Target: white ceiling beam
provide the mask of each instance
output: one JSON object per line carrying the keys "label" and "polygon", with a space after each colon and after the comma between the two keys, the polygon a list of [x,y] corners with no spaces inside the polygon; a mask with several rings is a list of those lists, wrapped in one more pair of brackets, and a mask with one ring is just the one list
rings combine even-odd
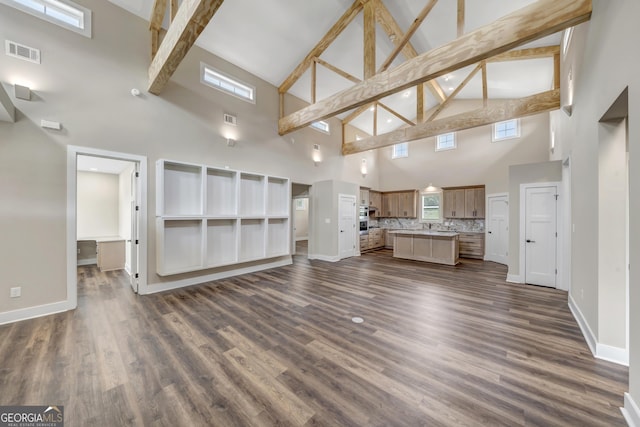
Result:
{"label": "white ceiling beam", "polygon": [[283,135],[305,127],[318,120],[322,120],[383,98],[392,94],[504,52],[531,41],[541,38],[590,19],[592,8],[591,0],[539,0],[534,3],[473,31],[439,48],[434,49],[406,62],[395,68],[377,75],[325,99],[279,119],[279,134]]}

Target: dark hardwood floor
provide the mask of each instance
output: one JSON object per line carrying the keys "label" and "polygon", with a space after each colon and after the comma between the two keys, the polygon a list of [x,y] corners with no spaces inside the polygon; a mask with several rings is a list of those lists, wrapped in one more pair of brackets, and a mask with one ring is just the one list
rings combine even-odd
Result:
{"label": "dark hardwood floor", "polygon": [[[76,311],[0,326],[0,405],[64,404],[66,426],[253,426],[290,425],[363,426],[532,426],[608,426],[625,425],[619,410],[628,384],[628,369],[592,357],[567,306],[567,293],[550,289],[505,283],[505,266],[466,259],[457,268],[393,259],[390,251],[383,250],[335,263],[312,261],[298,255],[291,266],[148,296],[134,296],[122,272],[101,273],[93,266],[79,268],[79,307]],[[360,325],[350,321],[356,315],[365,319]]]}

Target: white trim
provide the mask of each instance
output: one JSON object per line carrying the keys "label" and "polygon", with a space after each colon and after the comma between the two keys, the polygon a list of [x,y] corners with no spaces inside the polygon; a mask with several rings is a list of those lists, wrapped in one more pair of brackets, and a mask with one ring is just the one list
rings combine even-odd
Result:
{"label": "white trim", "polygon": [[[508,140],[520,138],[521,134],[520,119],[516,118],[517,119],[511,119],[497,122],[492,125],[492,143],[506,141]],[[500,137],[500,138],[496,136],[496,126],[508,122],[516,121],[516,135],[509,136],[505,137]]]}
{"label": "white trim", "polygon": [[[489,223],[488,221],[490,216],[489,205],[490,207],[489,200],[491,198],[499,198],[503,197],[506,198],[507,206],[507,224],[509,220],[509,209],[508,211],[509,203],[509,193],[505,192],[500,193],[496,193],[486,194],[485,199],[485,224],[484,255],[483,259],[486,261],[490,261],[505,265],[509,265],[508,264],[508,254],[506,264],[505,264],[500,260],[493,259],[493,257],[487,255],[487,236],[489,229]],[[507,275],[507,281],[514,283],[522,283],[509,280],[509,275]],[[509,239],[509,235],[507,235],[507,251],[508,249]],[[509,233],[510,231],[509,225],[507,225]]]}
{"label": "white trim", "polygon": [[615,347],[600,343],[596,343],[596,352],[595,357],[599,359],[604,360],[625,366],[629,366],[629,354],[627,350],[623,348]]}
{"label": "white trim", "polygon": [[640,427],[640,408],[636,403],[631,395],[627,391],[624,394],[624,406],[621,411],[629,427]]}
{"label": "white trim", "polygon": [[[528,188],[547,187],[556,187],[556,193],[561,200],[563,196],[562,191],[562,182],[541,182],[537,183],[528,183],[520,184],[520,194],[519,233],[518,239],[519,243],[519,274],[522,278],[522,283],[526,282],[525,244],[524,231],[526,227],[525,221],[526,217],[526,191]],[[562,218],[562,203],[556,202],[556,230],[557,234],[556,247],[556,265],[557,271],[555,279],[555,284],[554,288],[559,289],[564,289],[562,284],[563,266],[560,262],[560,252],[563,247],[563,234],[564,230]]]}
{"label": "white trim", "polygon": [[589,326],[584,316],[578,306],[575,302],[572,295],[569,295],[568,300],[568,305],[571,312],[579,326],[581,330],[587,344],[592,354],[596,357],[596,347],[597,341],[595,336]]}
{"label": "white trim", "polygon": [[[457,149],[457,138],[455,130],[454,132],[450,132],[443,134],[437,135],[435,138],[435,151],[437,152],[450,150]],[[453,146],[447,147],[439,147],[440,143],[440,137],[447,136],[449,135],[453,135]]]}
{"label": "white trim", "polygon": [[312,260],[316,259],[318,260],[330,262],[337,262],[341,260],[339,256],[332,256],[317,254],[308,254],[308,259]]}
{"label": "white trim", "polygon": [[139,294],[144,295],[156,293],[185,287],[235,276],[284,266],[292,264],[292,257],[288,255],[276,261],[229,270],[202,276],[167,282],[146,285],[144,291],[139,290]]}
{"label": "white trim", "polygon": [[[208,64],[201,62],[200,65],[200,82],[204,85],[222,92],[252,104],[256,104],[257,91],[256,87],[237,78],[227,73],[223,72]],[[206,73],[208,72],[220,80],[226,80],[228,83],[237,88],[243,89],[250,93],[250,96],[246,96],[238,94],[234,91],[231,91],[219,85],[209,82],[205,78]]]}
{"label": "white trim", "polygon": [[[75,32],[88,38],[92,38],[92,11],[89,9],[69,0],[58,0],[59,2],[83,15],[82,20],[82,27],[78,27],[58,19],[54,18],[47,14],[38,11],[12,0],[0,0],[0,4],[4,4],[40,19],[68,30]],[[44,6],[47,2],[42,2]]]}
{"label": "white trim", "polygon": [[138,293],[143,294],[147,293],[147,191],[147,157],[125,153],[108,151],[99,149],[69,145],[67,149],[67,304],[69,310],[77,308],[77,289],[76,216],[77,195],[76,191],[77,155],[86,155],[104,157],[134,162],[139,164],[140,193],[138,202],[140,207],[139,234],[139,253],[138,264],[139,280]]}
{"label": "white trim", "polygon": [[516,274],[507,274],[506,281],[506,282],[513,283],[521,284],[524,283],[524,280],[522,275]]}
{"label": "white trim", "polygon": [[70,309],[67,301],[61,301],[53,303],[19,309],[0,313],[0,325],[2,325],[19,321],[45,316],[53,314],[67,311]]}
{"label": "white trim", "polygon": [[97,260],[96,258],[93,258],[89,259],[77,260],[77,266],[83,266],[97,264]]}

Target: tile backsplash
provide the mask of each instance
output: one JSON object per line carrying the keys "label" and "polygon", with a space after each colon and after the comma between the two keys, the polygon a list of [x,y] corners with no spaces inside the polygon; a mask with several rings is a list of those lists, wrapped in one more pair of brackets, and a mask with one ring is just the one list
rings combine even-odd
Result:
{"label": "tile backsplash", "polygon": [[[484,232],[485,228],[485,219],[446,219],[441,223],[431,223],[431,230],[447,230],[467,232]],[[370,226],[383,228],[406,229],[429,229],[429,223],[421,223],[418,219],[404,218],[382,218],[375,220],[371,219],[369,223]]]}

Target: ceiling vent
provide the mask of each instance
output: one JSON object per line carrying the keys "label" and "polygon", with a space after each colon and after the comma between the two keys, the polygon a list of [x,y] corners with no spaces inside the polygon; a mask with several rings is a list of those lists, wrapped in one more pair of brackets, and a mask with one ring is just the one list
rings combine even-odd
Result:
{"label": "ceiling vent", "polygon": [[6,53],[7,55],[35,63],[40,64],[40,50],[8,40],[5,41]]}
{"label": "ceiling vent", "polygon": [[233,125],[233,126],[237,126],[237,116],[232,115],[230,114],[226,114],[226,112],[223,116],[224,124]]}

